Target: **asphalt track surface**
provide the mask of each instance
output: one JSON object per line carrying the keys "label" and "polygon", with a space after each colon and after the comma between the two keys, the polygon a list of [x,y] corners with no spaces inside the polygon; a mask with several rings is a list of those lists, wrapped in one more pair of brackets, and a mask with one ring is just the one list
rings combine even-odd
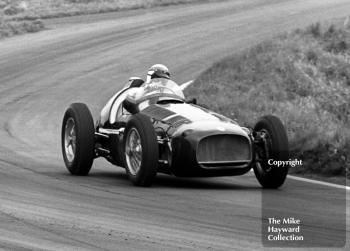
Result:
{"label": "asphalt track surface", "polygon": [[123,170],[102,160],[96,160],[89,177],[76,177],[68,175],[62,160],[60,146],[60,130],[63,113],[70,103],[78,101],[87,103],[96,118],[100,109],[112,94],[120,88],[131,75],[144,76],[147,68],[154,63],[164,63],[170,68],[176,81],[183,82],[194,78],[214,61],[243,49],[283,31],[306,25],[319,20],[326,20],[350,14],[350,0],[251,0],[168,7],[48,21],[48,30],[37,34],[26,35],[0,41],[0,249],[9,250],[229,250],[271,250],[262,246],[261,220],[263,216],[281,213],[302,219],[302,227],[310,237],[303,245],[315,246],[324,245],[338,245],[344,240],[345,226],[348,222],[349,210],[345,203],[346,199],[345,190],[288,179],[283,188],[276,191],[262,190],[252,174],[242,176],[205,179],[181,179],[159,175],[152,188],[138,188],[131,186]]}

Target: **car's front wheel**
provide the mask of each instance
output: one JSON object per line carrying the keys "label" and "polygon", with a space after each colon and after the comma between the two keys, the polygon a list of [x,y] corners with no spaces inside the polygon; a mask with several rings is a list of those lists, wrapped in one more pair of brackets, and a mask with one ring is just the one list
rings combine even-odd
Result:
{"label": "car's front wheel", "polygon": [[137,114],[132,116],[127,125],[125,131],[124,141],[125,163],[125,168],[128,176],[132,183],[137,186],[150,186],[155,178],[157,172],[159,156],[157,137],[150,119],[146,116],[141,114]]}
{"label": "car's front wheel", "polygon": [[74,175],[87,175],[92,167],[94,156],[94,125],[92,116],[88,108],[85,104],[79,103],[73,103],[66,111],[63,120],[61,134],[61,143],[63,158],[66,166],[70,173]]}
{"label": "car's front wheel", "polygon": [[254,166],[254,170],[256,177],[261,185],[265,188],[277,188],[283,185],[284,182],[288,173],[289,165],[278,166],[270,164],[276,161],[286,161],[289,157],[289,150],[287,134],[285,128],[282,123],[277,117],[270,115],[260,118],[260,119],[255,126],[254,131],[256,139],[256,162]]}

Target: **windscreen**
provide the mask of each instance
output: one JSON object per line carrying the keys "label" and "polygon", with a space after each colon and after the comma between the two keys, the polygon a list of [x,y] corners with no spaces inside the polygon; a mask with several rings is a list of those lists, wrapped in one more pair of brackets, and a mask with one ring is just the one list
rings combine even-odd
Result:
{"label": "windscreen", "polygon": [[145,96],[146,95],[151,95],[157,93],[172,94],[178,96],[180,97],[178,98],[184,99],[184,95],[179,85],[174,82],[174,81],[166,79],[156,78],[157,79],[152,79],[150,83],[145,83],[140,87],[143,88]]}

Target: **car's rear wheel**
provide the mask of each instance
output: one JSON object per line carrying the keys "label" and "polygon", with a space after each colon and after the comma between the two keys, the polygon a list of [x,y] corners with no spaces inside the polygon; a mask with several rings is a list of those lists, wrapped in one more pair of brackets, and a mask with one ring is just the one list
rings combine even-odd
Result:
{"label": "car's rear wheel", "polygon": [[132,116],[127,125],[125,131],[124,143],[125,161],[125,168],[128,176],[132,183],[137,186],[150,186],[152,183],[156,175],[158,166],[159,154],[157,138],[152,124],[150,120],[147,116],[141,114],[137,114]]}
{"label": "car's rear wheel", "polygon": [[81,103],[73,103],[66,111],[63,120],[61,134],[61,143],[63,158],[66,166],[70,173],[74,175],[87,175],[92,167],[94,156],[94,125],[91,113],[86,105]]}
{"label": "car's rear wheel", "polygon": [[256,162],[254,166],[254,170],[256,177],[261,185],[265,188],[277,188],[283,185],[284,182],[288,173],[289,166],[287,165],[281,166],[269,165],[269,159],[271,164],[274,161],[286,161],[289,157],[289,150],[287,134],[285,128],[282,123],[277,117],[270,115],[261,118],[255,126],[254,130],[258,142],[256,145]]}

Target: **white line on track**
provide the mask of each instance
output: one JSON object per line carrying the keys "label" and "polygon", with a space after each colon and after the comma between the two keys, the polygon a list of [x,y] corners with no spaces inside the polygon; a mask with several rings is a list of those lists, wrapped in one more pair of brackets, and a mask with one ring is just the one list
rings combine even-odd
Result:
{"label": "white line on track", "polygon": [[[327,186],[335,188],[344,189],[349,190],[350,192],[350,187],[348,186],[339,185],[327,182],[320,181],[304,178],[299,177],[290,175],[288,175],[288,178],[295,180],[301,181],[305,182],[310,183]],[[180,86],[181,89],[184,90],[194,82],[194,80],[191,80],[185,83]]]}
{"label": "white line on track", "polygon": [[327,182],[320,181],[304,178],[299,177],[290,175],[288,175],[288,178],[291,179],[305,182],[310,183],[321,185],[327,186],[335,188],[350,190],[350,187],[348,186],[339,185]]}

